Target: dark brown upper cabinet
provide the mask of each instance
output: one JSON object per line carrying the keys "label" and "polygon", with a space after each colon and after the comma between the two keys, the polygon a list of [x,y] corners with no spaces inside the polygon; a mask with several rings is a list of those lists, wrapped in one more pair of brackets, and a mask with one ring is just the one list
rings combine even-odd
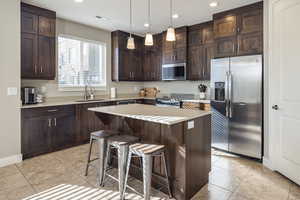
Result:
{"label": "dark brown upper cabinet", "polygon": [[221,57],[238,56],[254,54],[259,54],[263,52],[263,2],[259,2],[250,5],[216,14],[213,16],[214,20],[214,31],[215,45],[215,57]]}
{"label": "dark brown upper cabinet", "polygon": [[187,59],[187,27],[180,27],[175,30],[176,37],[176,41],[172,42],[168,41],[166,41],[166,38],[167,32],[164,32],[163,34],[163,38],[162,45],[163,43],[162,54],[162,64],[168,64],[185,63]]}
{"label": "dark brown upper cabinet", "polygon": [[188,80],[210,80],[210,64],[211,60],[214,56],[214,48],[213,25],[213,21],[208,22],[191,26],[188,29],[188,54],[187,77]]}
{"label": "dark brown upper cabinet", "polygon": [[28,79],[40,79],[51,80],[55,79],[55,58],[55,38],[56,32],[55,28],[56,18],[56,13],[51,11],[23,3],[21,5],[21,78]]}
{"label": "dark brown upper cabinet", "polygon": [[133,35],[135,43],[135,49],[131,50],[127,48],[127,40],[130,34],[122,31],[115,31],[111,33],[112,43],[112,81],[143,81],[143,65],[144,43],[144,38],[139,36]]}

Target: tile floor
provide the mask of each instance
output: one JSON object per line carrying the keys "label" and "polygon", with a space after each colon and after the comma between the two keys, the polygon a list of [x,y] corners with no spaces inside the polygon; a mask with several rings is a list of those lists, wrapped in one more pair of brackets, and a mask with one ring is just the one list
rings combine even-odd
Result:
{"label": "tile floor", "polygon": [[[26,160],[22,163],[0,168],[0,200],[18,200],[35,194],[40,193],[46,190],[55,191],[55,188],[70,187],[75,187],[79,190],[87,190],[96,194],[111,192],[110,196],[99,198],[99,195],[88,199],[117,199],[117,192],[118,188],[116,183],[112,181],[106,184],[105,188],[97,188],[96,175],[95,169],[91,168],[89,176],[85,177],[84,175],[88,145],[80,146]],[[196,194],[193,200],[290,200],[300,200],[300,187],[294,184],[280,175],[267,169],[260,164],[256,162],[217,151],[213,151],[212,160],[212,169],[209,183]],[[158,191],[152,190],[153,199],[167,199],[166,195]],[[130,179],[130,185],[137,187],[139,191],[142,190],[142,184],[138,181],[134,179]],[[130,199],[143,199],[131,193],[128,197]],[[47,197],[47,200],[58,199],[56,195],[52,198]],[[81,199],[77,197],[67,199]],[[31,199],[42,199],[40,197]]]}

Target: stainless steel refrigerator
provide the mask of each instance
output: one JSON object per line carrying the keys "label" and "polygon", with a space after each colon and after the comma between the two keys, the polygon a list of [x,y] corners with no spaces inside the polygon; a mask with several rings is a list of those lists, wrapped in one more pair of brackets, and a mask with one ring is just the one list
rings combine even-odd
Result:
{"label": "stainless steel refrigerator", "polygon": [[212,118],[212,147],[230,152],[261,159],[262,157],[262,55],[255,55],[253,56],[231,57],[229,58],[213,59],[211,67],[211,96]]}

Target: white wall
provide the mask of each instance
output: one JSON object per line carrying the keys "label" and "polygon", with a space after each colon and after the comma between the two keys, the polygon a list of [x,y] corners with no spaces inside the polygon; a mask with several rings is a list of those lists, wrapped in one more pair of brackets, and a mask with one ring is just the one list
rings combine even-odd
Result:
{"label": "white wall", "polygon": [[[122,82],[116,83],[111,81],[111,35],[109,31],[107,31],[80,24],[62,19],[57,19],[57,35],[61,34],[75,36],[81,38],[102,42],[107,44],[107,52],[106,56],[107,68],[107,76],[108,86],[107,84],[108,91],[97,91],[96,95],[104,95],[109,94],[109,87],[117,87],[119,95],[120,94],[139,93],[135,88],[139,90],[143,85],[143,83],[133,82]],[[28,86],[39,87],[39,88],[43,86],[47,88],[46,96],[49,97],[74,96],[78,96],[82,95],[82,92],[66,92],[58,91],[57,80],[48,81],[42,80],[22,80],[22,86]]]}
{"label": "white wall", "polygon": [[19,90],[17,96],[7,96],[7,87],[13,87],[20,88],[20,0],[0,0],[0,22],[1,26],[0,35],[0,113],[1,111],[0,120],[0,167],[4,165],[18,161],[20,158],[21,147],[20,142],[20,101]]}

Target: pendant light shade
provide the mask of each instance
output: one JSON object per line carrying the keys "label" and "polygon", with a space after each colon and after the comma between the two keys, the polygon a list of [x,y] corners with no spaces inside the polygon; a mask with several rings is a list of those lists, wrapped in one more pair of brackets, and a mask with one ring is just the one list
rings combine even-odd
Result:
{"label": "pendant light shade", "polygon": [[170,26],[167,31],[167,35],[166,40],[169,41],[176,41],[175,28],[174,30],[173,23],[173,16],[172,18],[173,7],[172,0],[170,0]]}
{"label": "pendant light shade", "polygon": [[169,27],[167,31],[167,33],[166,40],[169,41],[176,41],[175,33],[175,29],[173,27]]}
{"label": "pendant light shade", "polygon": [[128,37],[127,44],[127,49],[135,49],[135,46],[134,39],[131,34],[132,30],[132,0],[130,0],[130,36]]}
{"label": "pendant light shade", "polygon": [[153,44],[153,35],[149,33],[147,33],[146,36],[145,41],[145,45],[148,46],[152,46]]}
{"label": "pendant light shade", "polygon": [[135,44],[134,39],[130,34],[130,37],[128,37],[127,44],[127,49],[135,49]]}

